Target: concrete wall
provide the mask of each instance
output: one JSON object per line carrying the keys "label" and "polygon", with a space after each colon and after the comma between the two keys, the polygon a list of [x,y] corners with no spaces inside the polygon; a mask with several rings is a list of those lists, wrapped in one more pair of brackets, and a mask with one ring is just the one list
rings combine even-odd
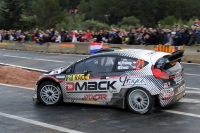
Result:
{"label": "concrete wall", "polygon": [[[29,51],[42,52],[53,53],[72,54],[82,54],[89,55],[90,53],[90,43],[59,43],[53,43],[45,44],[47,43],[40,45],[35,43],[29,42],[23,44],[23,43],[7,41],[7,42],[0,43],[0,48],[14,50],[20,50]],[[182,61],[187,62],[200,63],[200,52],[197,52],[197,50],[200,50],[200,46],[184,46],[185,53],[183,58]],[[121,48],[125,49],[127,48],[136,49],[140,49],[155,50],[153,49],[157,46],[153,45],[144,46],[138,45],[132,45],[114,44],[104,44],[103,48]]]}

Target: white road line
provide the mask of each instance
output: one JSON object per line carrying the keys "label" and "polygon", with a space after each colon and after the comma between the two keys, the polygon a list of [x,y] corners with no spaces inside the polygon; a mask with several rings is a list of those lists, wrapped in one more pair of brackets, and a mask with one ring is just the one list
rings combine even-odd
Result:
{"label": "white road line", "polygon": [[186,89],[186,93],[191,93],[196,94],[200,94],[200,91],[187,91]]}
{"label": "white road line", "polygon": [[17,88],[30,90],[34,90],[34,88],[30,88],[26,87],[13,85],[0,83],[1,86],[13,87]]}
{"label": "white road line", "polygon": [[66,61],[61,61],[53,60],[41,59],[35,58],[31,58],[18,56],[7,55],[3,55],[3,56],[17,58],[21,58],[26,59],[39,60],[44,61],[57,62],[64,62]]}
{"label": "white road line", "polygon": [[182,115],[195,117],[200,118],[200,115],[191,113],[187,113],[178,111],[168,110],[163,110],[161,111],[166,112],[176,114]]}
{"label": "white road line", "polygon": [[200,76],[199,74],[196,74],[184,73],[184,75],[196,76]]}
{"label": "white road line", "polygon": [[84,133],[79,131],[69,129],[67,128],[62,127],[53,125],[51,124],[41,122],[25,118],[13,115],[0,112],[0,116],[3,116],[4,117],[13,119],[28,123],[39,126],[54,130],[61,131],[59,132],[74,133]]}
{"label": "white road line", "polygon": [[179,102],[187,103],[191,103],[200,104],[200,100],[196,99],[194,99],[182,98]]}
{"label": "white road line", "polygon": [[181,64],[189,64],[196,65],[200,65],[200,64],[196,63],[193,63],[181,62]]}
{"label": "white road line", "polygon": [[25,57],[15,56],[7,55],[3,55],[3,56],[16,58],[21,58],[26,59],[30,59],[32,58]]}
{"label": "white road line", "polygon": [[43,59],[33,58],[31,59],[36,60],[46,61],[55,62],[65,62],[63,61],[51,60]]}
{"label": "white road line", "polygon": [[200,92],[200,88],[187,87],[186,86],[187,91],[189,89],[195,90],[199,90]]}
{"label": "white road line", "polygon": [[48,72],[48,70],[39,69],[27,67],[15,65],[12,64],[0,63],[0,65],[11,66],[25,69],[30,70],[32,70],[42,72]]}

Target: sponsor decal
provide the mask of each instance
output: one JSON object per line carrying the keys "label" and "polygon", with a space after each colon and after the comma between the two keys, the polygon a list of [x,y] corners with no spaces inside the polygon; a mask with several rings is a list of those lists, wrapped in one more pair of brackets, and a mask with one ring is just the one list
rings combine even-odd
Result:
{"label": "sponsor decal", "polygon": [[84,80],[89,80],[90,74],[86,75],[86,76],[83,74],[75,74],[73,75],[67,75],[66,77],[66,81],[71,81]]}
{"label": "sponsor decal", "polygon": [[62,79],[66,77],[64,76],[56,76],[56,78]]}
{"label": "sponsor decal", "polygon": [[73,91],[74,89],[74,82],[67,82],[66,86],[66,90],[69,91]]}
{"label": "sponsor decal", "polygon": [[125,62],[122,61],[118,62],[118,65],[132,65],[132,62]]}
{"label": "sponsor decal", "polygon": [[170,86],[170,82],[166,82],[168,83],[164,83],[164,88],[168,88]]}
{"label": "sponsor decal", "polygon": [[72,82],[67,82],[66,86],[66,90],[69,91],[108,91],[112,93],[117,91],[116,87],[113,85],[117,82],[116,81],[110,82],[112,81],[102,81],[100,82],[74,82],[76,83]]}
{"label": "sponsor decal", "polygon": [[178,84],[182,82],[183,81],[183,77],[182,76],[177,74],[177,76],[176,74],[174,80],[176,84]]}
{"label": "sponsor decal", "polygon": [[100,105],[106,105],[106,102],[102,102],[92,101],[86,101],[82,102],[85,104],[89,104]]}
{"label": "sponsor decal", "polygon": [[175,95],[174,94],[173,88],[168,88],[170,89],[165,89],[161,90],[162,98],[162,100],[168,100]]}
{"label": "sponsor decal", "polygon": [[136,78],[133,76],[129,74],[125,74],[121,76],[120,76],[119,80],[122,84],[122,86],[129,86],[142,85],[146,85],[145,80],[145,79],[140,78]]}
{"label": "sponsor decal", "polygon": [[160,59],[162,60],[159,60],[157,64],[157,68],[161,68],[163,66],[164,60]]}
{"label": "sponsor decal", "polygon": [[105,94],[93,94],[95,95],[91,94],[88,94],[84,95],[83,101],[84,100],[91,100],[95,101],[100,100],[106,100],[107,99],[107,95]]}
{"label": "sponsor decal", "polygon": [[180,92],[185,90],[185,84],[181,86],[180,87],[175,89],[175,94],[179,93]]}

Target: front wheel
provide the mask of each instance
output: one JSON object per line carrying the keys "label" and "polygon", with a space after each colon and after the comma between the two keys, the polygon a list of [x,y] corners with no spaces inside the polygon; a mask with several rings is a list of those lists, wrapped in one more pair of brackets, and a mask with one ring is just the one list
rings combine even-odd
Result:
{"label": "front wheel", "polygon": [[62,93],[59,86],[55,83],[49,82],[45,82],[41,84],[39,88],[38,93],[39,98],[43,104],[48,105],[57,105],[61,102],[62,98]]}
{"label": "front wheel", "polygon": [[127,95],[126,100],[128,106],[134,113],[138,113],[143,114],[147,113],[151,110],[154,105],[155,99],[154,97],[150,95],[150,93],[146,90],[142,88],[134,88],[129,91]]}

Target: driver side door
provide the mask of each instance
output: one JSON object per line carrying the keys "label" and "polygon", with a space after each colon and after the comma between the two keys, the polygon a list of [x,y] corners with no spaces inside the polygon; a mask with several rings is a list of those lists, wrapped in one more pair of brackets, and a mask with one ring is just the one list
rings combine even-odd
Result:
{"label": "driver side door", "polygon": [[76,103],[97,104],[104,104],[107,102],[109,102],[112,97],[112,91],[109,90],[115,88],[114,85],[112,77],[111,77],[115,63],[117,57],[113,57],[107,56],[105,57],[97,57],[89,58],[85,60],[78,62],[74,65],[74,68],[72,74],[66,76],[66,91],[67,99],[72,102]]}

